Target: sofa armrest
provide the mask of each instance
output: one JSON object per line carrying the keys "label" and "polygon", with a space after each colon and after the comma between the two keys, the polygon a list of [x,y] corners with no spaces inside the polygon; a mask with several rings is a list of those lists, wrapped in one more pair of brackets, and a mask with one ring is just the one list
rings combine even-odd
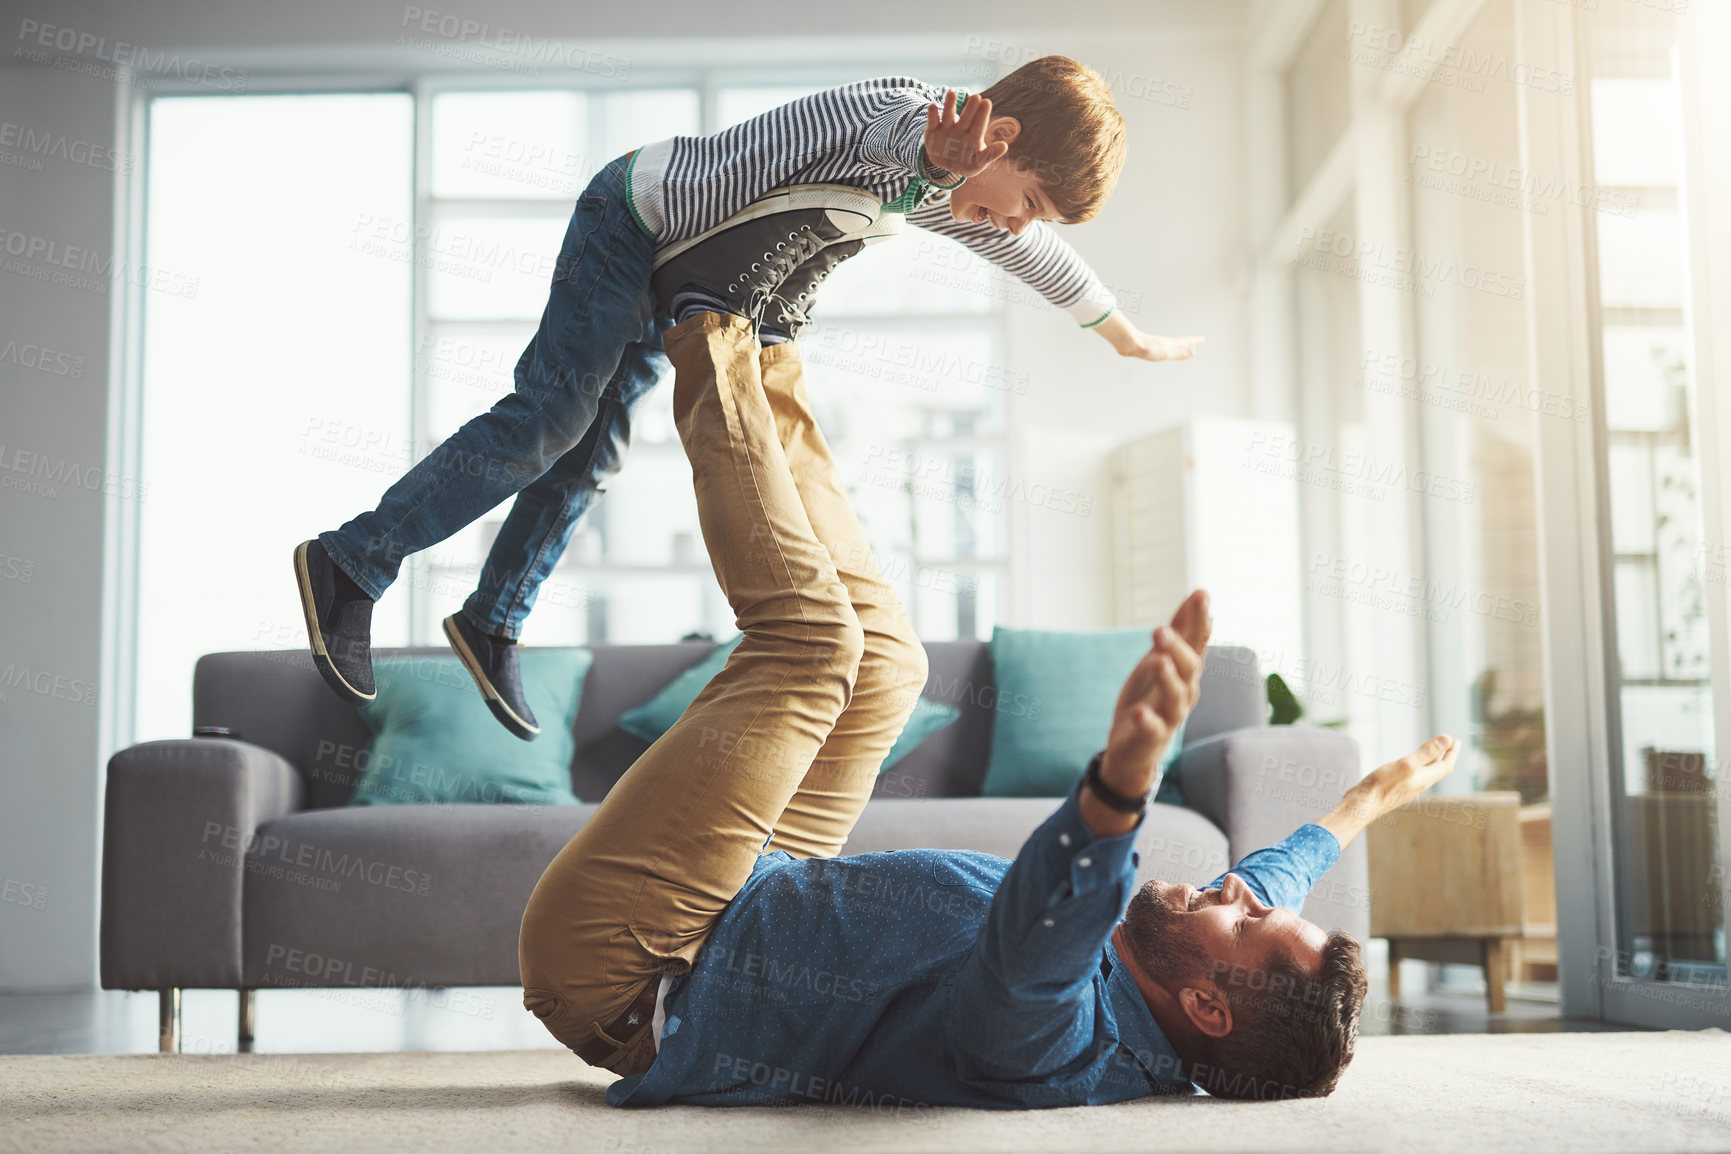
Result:
{"label": "sofa armrest", "polygon": [[247,846],[261,823],[298,809],[305,789],[299,774],[278,754],[238,740],[201,739],[147,742],[119,752],[109,762],[106,787],[101,916],[101,976],[103,988],[135,989],[171,987],[239,988],[242,974],[242,901]]}
{"label": "sofa armrest", "polygon": [[[1362,775],[1358,745],[1351,737],[1333,730],[1304,726],[1263,726],[1233,730],[1185,747],[1174,767],[1187,803],[1225,831],[1232,861],[1280,840],[1297,828],[1325,814]],[[1370,892],[1365,844],[1361,837],[1347,847],[1338,863],[1312,889],[1302,910],[1305,917],[1328,929],[1345,929],[1363,942],[1368,937]]]}

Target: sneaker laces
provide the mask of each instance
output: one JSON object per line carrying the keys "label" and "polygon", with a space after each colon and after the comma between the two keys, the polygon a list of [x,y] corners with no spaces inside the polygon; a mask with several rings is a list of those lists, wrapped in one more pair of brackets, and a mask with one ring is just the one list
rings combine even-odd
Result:
{"label": "sneaker laces", "polygon": [[746,272],[739,274],[739,281],[749,287],[755,279],[759,287],[754,295],[765,301],[801,264],[824,248],[828,242],[816,235],[810,224],[801,224],[797,231],[790,231],[784,239],[776,241],[773,251],[765,251],[759,260],[753,261]]}
{"label": "sneaker laces", "polygon": [[827,245],[816,258],[822,262],[821,266],[804,289],[791,297],[784,295],[780,290],[786,287],[785,279],[772,293],[772,299],[780,303],[782,310],[778,317],[780,324],[802,327],[810,321],[805,302],[809,296],[814,295],[823,282],[840,264],[858,251],[842,252],[846,239]]}

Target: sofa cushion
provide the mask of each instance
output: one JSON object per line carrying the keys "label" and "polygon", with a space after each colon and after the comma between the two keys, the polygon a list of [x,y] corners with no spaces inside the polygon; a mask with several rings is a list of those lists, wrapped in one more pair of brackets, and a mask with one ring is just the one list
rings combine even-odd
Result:
{"label": "sofa cushion", "polygon": [[468,672],[454,655],[389,658],[374,665],[378,697],[360,710],[375,736],[366,754],[366,762],[349,804],[354,806],[471,802],[572,805],[578,800],[571,790],[570,767],[574,746],[572,727],[592,657],[587,650],[575,648],[536,648],[523,651],[520,659],[525,696],[543,730],[537,741],[524,742],[511,735],[491,714]]}
{"label": "sofa cushion", "polygon": [[517,936],[525,903],[548,863],[581,827],[596,806],[457,805],[356,807],[303,811],[262,824],[248,850],[244,893],[243,972],[248,986],[363,986],[518,985]]}
{"label": "sofa cushion", "polygon": [[[991,644],[994,678],[1000,700],[1012,703],[995,714],[990,758],[982,793],[990,797],[1058,797],[1066,793],[1106,741],[1116,700],[1126,678],[1149,649],[1149,631],[1140,628],[1087,632],[1059,632],[996,627]],[[1163,770],[1175,760],[1182,747],[1182,726],[1162,758]]]}
{"label": "sofa cushion", "polygon": [[[714,676],[720,672],[742,637],[738,634],[730,640],[716,644],[708,655],[678,675],[650,700],[624,713],[620,718],[619,727],[646,742],[653,742],[670,729]],[[930,701],[922,696],[918,698],[902,732],[879,767],[880,773],[893,766],[931,734],[956,720],[960,714],[954,707]]]}

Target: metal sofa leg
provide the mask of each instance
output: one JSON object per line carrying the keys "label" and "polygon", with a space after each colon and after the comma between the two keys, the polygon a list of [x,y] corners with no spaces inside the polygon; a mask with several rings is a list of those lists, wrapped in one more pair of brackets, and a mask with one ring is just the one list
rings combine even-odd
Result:
{"label": "metal sofa leg", "polygon": [[256,1008],[256,990],[251,988],[243,988],[238,991],[239,997],[239,1012],[237,1052],[251,1052],[254,1039]]}
{"label": "metal sofa leg", "polygon": [[178,1053],[181,1047],[182,990],[178,987],[159,989],[159,1053]]}

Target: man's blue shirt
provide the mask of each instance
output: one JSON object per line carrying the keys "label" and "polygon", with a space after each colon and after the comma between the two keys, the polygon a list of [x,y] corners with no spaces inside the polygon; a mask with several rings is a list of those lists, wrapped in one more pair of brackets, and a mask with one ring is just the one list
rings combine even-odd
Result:
{"label": "man's blue shirt", "polygon": [[[666,1024],[657,1058],[649,1071],[617,1080],[606,1093],[610,1104],[784,1105],[831,1102],[907,1114],[938,1105],[1012,1108],[1104,1104],[1156,1094],[1194,1092],[1110,939],[1135,887],[1135,833],[1095,839],[1079,814],[1078,786],[1030,837],[1015,860],[957,850],[907,850],[824,859],[766,853],[717,924],[690,973],[675,979],[664,1000]],[[1340,846],[1327,830],[1308,824],[1277,845],[1249,855],[1233,867],[1267,904],[1298,910],[1314,882],[1339,858]]]}

